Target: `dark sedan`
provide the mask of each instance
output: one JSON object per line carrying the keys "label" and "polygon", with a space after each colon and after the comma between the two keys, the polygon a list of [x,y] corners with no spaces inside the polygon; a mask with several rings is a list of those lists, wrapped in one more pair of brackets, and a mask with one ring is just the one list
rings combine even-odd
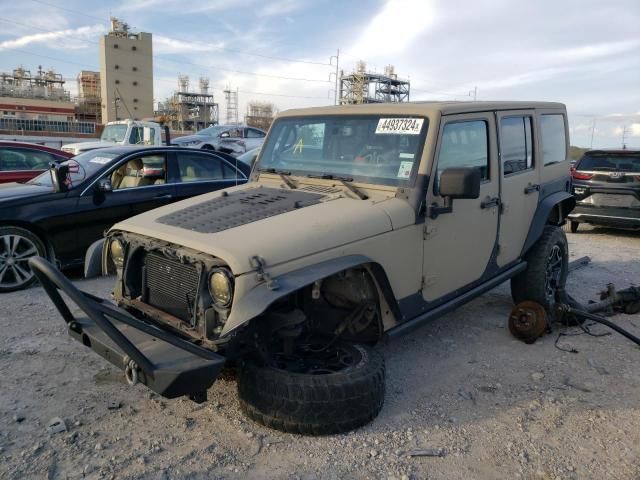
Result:
{"label": "dark sedan", "polygon": [[0,293],[24,288],[35,280],[26,260],[36,255],[54,260],[62,268],[82,265],[87,247],[103,236],[104,231],[116,222],[151,209],[182,199],[247,182],[251,167],[217,153],[172,147],[141,148],[129,147],[115,147],[90,151],[58,164],[53,164],[50,170],[24,184],[13,183],[0,185]]}
{"label": "dark sedan", "polygon": [[72,157],[72,154],[56,149],[36,144],[22,142],[6,141],[0,141],[0,183],[15,182],[25,182],[44,172],[52,162],[62,162]]}
{"label": "dark sedan", "polygon": [[629,229],[640,229],[640,150],[593,150],[585,153],[572,168],[572,189],[577,202],[575,208],[568,217],[571,232],[576,233],[580,223],[587,223],[595,225]]}

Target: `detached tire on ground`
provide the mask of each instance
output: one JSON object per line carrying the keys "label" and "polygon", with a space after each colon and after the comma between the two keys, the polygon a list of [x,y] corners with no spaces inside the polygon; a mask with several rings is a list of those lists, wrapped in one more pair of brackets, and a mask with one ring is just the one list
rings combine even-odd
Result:
{"label": "detached tire on ground", "polygon": [[569,256],[567,239],[563,230],[559,226],[547,225],[538,241],[525,256],[527,263],[527,268],[522,272],[511,279],[511,291],[513,300],[516,305],[525,301],[533,301],[543,306],[550,313],[555,303],[555,288],[565,286],[568,273],[568,260]]}
{"label": "detached tire on ground", "polygon": [[334,347],[346,366],[340,369],[320,367],[307,373],[298,373],[278,367],[286,365],[290,367],[289,359],[267,366],[248,359],[241,366],[238,381],[238,391],[242,411],[253,420],[270,428],[292,433],[318,435],[332,434],[352,430],[368,423],[376,417],[383,406],[385,387],[385,370],[384,359],[379,353],[368,347],[337,341]]}

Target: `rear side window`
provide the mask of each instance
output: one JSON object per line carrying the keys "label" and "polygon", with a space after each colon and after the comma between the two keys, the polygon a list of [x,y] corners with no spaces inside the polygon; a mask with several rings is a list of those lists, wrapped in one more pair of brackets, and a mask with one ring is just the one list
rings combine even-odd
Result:
{"label": "rear side window", "polygon": [[543,114],[541,117],[541,133],[542,155],[544,165],[549,165],[565,161],[567,153],[564,116],[560,114]]}
{"label": "rear side window", "polygon": [[180,181],[185,182],[211,180],[223,180],[223,175],[222,162],[216,158],[197,154],[185,153],[179,153],[177,157],[180,176]]}
{"label": "rear side window", "polygon": [[533,168],[532,123],[531,117],[527,116],[518,116],[502,118],[500,124],[500,137],[501,155],[503,167],[503,174],[507,175]]}
{"label": "rear side window", "polygon": [[438,160],[437,172],[438,178],[444,169],[458,167],[476,167],[480,169],[482,180],[487,180],[489,176],[488,131],[487,122],[480,120],[456,122],[446,124],[443,130]]}
{"label": "rear side window", "polygon": [[576,169],[580,171],[619,171],[631,173],[636,173],[640,174],[640,155],[618,154],[585,154],[577,164]]}

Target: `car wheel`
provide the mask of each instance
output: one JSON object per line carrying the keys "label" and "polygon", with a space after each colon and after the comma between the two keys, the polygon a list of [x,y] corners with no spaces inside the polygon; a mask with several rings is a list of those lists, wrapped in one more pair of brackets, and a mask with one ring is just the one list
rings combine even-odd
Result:
{"label": "car wheel", "polygon": [[579,222],[568,220],[563,227],[564,231],[567,232],[576,233],[578,230],[579,226]]}
{"label": "car wheel", "polygon": [[524,256],[528,266],[524,271],[512,278],[511,283],[511,291],[513,300],[515,304],[528,300],[536,302],[550,312],[555,303],[555,293],[557,288],[565,286],[568,273],[568,246],[566,236],[562,229],[556,226],[549,225],[544,228],[543,234],[530,251]]}
{"label": "car wheel", "polygon": [[18,227],[0,227],[0,292],[8,292],[23,289],[34,283],[36,279],[28,264],[29,259],[36,256],[46,256],[46,250],[41,240],[31,232],[25,229]]}
{"label": "car wheel", "polygon": [[213,146],[206,144],[204,145],[203,145],[201,149],[204,150],[215,151],[215,148]]}
{"label": "car wheel", "polygon": [[383,357],[371,348],[337,340],[328,344],[305,343],[297,346],[294,353],[272,355],[268,366],[255,359],[246,359],[241,366],[238,381],[238,388],[241,410],[253,420],[268,427],[291,433],[322,435],[348,431],[366,424],[375,418],[381,409],[384,401],[385,379],[385,367]]}

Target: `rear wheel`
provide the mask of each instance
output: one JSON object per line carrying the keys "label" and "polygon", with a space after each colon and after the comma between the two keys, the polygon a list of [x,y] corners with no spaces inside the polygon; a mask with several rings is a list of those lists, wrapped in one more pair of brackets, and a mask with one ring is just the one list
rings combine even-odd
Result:
{"label": "rear wheel", "polygon": [[527,268],[511,280],[511,292],[515,305],[527,300],[537,302],[550,312],[555,303],[555,293],[557,288],[565,286],[568,273],[568,246],[566,236],[561,228],[548,224],[544,229],[543,234],[526,256]]}
{"label": "rear wheel", "polygon": [[35,282],[35,276],[29,267],[28,260],[33,257],[38,256],[45,256],[46,251],[42,242],[38,237],[28,230],[18,227],[0,227],[0,292],[8,292],[23,289]]}
{"label": "rear wheel", "polygon": [[238,382],[241,409],[252,419],[268,427],[291,433],[323,435],[348,431],[366,424],[376,417],[383,405],[385,385],[385,369],[383,357],[371,348],[338,340],[327,343],[302,343],[297,345],[294,352],[287,354],[282,352],[271,354],[269,362],[247,359],[241,367]]}

